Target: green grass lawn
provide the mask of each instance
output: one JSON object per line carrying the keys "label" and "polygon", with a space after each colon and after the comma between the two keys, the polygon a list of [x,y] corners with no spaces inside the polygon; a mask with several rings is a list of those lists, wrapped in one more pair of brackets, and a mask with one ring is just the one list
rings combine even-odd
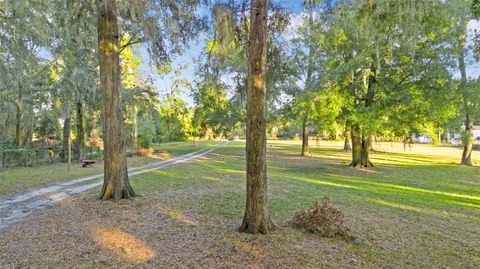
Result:
{"label": "green grass lawn", "polygon": [[[342,257],[358,257],[351,262],[362,261],[364,267],[408,267],[419,268],[432,267],[471,268],[480,266],[480,168],[459,166],[451,163],[452,159],[414,154],[372,152],[372,161],[376,166],[371,169],[353,169],[347,166],[351,154],[336,148],[321,147],[311,149],[312,157],[298,157],[299,145],[271,142],[268,149],[269,210],[275,222],[281,227],[286,227],[294,211],[307,207],[324,196],[329,196],[345,214],[348,225],[359,238],[361,243],[341,243]],[[133,181],[134,188],[143,195],[159,197],[160,201],[180,212],[188,212],[204,216],[217,222],[230,221],[238,224],[243,215],[245,191],[245,174],[244,143],[230,142],[205,159],[184,166],[180,169],[174,167],[141,175]],[[287,232],[281,233],[296,244],[302,241],[302,232],[286,228]],[[287,255],[292,247],[280,242],[274,251]],[[322,254],[310,253],[312,260],[322,259]],[[324,243],[339,239],[317,239]]]}
{"label": "green grass lawn", "polygon": [[[222,145],[211,154],[195,161],[135,176],[131,179],[133,187],[141,196],[130,203],[101,203],[93,199],[98,193],[98,189],[91,190],[78,205],[68,203],[57,210],[65,210],[36,220],[43,226],[57,229],[58,243],[48,243],[50,248],[62,244],[61,230],[71,238],[73,222],[83,234],[88,225],[98,226],[108,218],[108,225],[118,227],[135,235],[157,252],[156,256],[140,265],[144,267],[174,267],[179,266],[229,268],[469,268],[480,268],[480,167],[466,167],[454,164],[451,156],[430,156],[413,152],[372,152],[371,157],[375,167],[367,169],[355,169],[348,167],[350,153],[328,145],[311,148],[312,157],[301,157],[299,142],[268,141],[268,158],[269,211],[279,229],[267,236],[253,236],[236,232],[243,216],[245,201],[245,172],[244,142],[230,142]],[[337,238],[324,238],[293,229],[288,224],[294,212],[308,207],[325,196],[329,196],[337,207],[344,212],[346,223],[358,240],[353,241]],[[63,260],[75,259],[75,264],[88,266],[96,256],[69,256],[50,261],[49,265],[59,266]],[[190,142],[165,145],[160,150],[166,150],[173,155],[192,151]],[[111,258],[106,264],[111,267],[126,261],[124,256],[108,252]],[[22,230],[23,241],[28,236],[32,220],[15,229]],[[40,264],[44,256],[26,253],[30,260]],[[82,239],[86,253],[97,252],[90,249],[91,239]],[[57,216],[65,216],[66,224],[54,223],[51,219]],[[197,149],[211,147],[212,141],[195,145]],[[67,217],[73,211],[84,212],[79,216]],[[140,266],[127,259],[126,266]],[[44,239],[36,237],[39,243]],[[38,233],[32,228],[31,234]],[[10,170],[0,175],[10,174]]]}

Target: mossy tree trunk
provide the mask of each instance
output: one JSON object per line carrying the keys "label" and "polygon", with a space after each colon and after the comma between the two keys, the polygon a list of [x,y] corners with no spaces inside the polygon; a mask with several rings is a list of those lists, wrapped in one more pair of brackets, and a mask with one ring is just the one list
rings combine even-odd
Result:
{"label": "mossy tree trunk", "polygon": [[249,57],[249,79],[247,97],[246,152],[246,157],[247,161],[246,166],[247,189],[246,198],[246,208],[240,231],[254,234],[261,233],[265,234],[270,232],[274,227],[269,215],[267,207],[267,181],[266,146],[266,129],[265,106],[266,94],[265,75],[267,51],[266,37],[267,23],[267,0],[252,0],[251,5],[251,18],[248,53]]}
{"label": "mossy tree trunk", "polygon": [[17,148],[21,146],[21,132],[22,114],[22,107],[19,101],[17,102],[15,102],[16,113],[15,130],[15,139],[14,141],[15,145]]}
{"label": "mossy tree trunk", "polygon": [[77,123],[76,122],[77,130],[77,144],[76,159],[81,161],[85,159],[85,139],[84,124],[84,120],[83,105],[81,102],[77,102],[77,111],[76,109],[77,115],[76,114],[77,118],[76,117]]}
{"label": "mossy tree trunk", "polygon": [[68,162],[69,154],[69,147],[71,131],[71,113],[69,110],[66,114],[64,121],[63,127],[63,131],[62,146],[61,158],[63,162]]}
{"label": "mossy tree trunk", "polygon": [[[374,167],[369,158],[369,150],[371,147],[371,141],[372,143],[371,135],[367,135],[359,123],[351,123],[352,154],[352,161],[350,164],[351,167]],[[375,93],[376,76],[377,68],[373,65],[370,67],[371,73],[368,78],[368,82],[366,94],[364,98],[359,98],[355,95],[355,106],[358,111],[365,111],[373,105]]]}
{"label": "mossy tree trunk", "polygon": [[369,159],[369,144],[370,140],[369,137],[362,134],[361,128],[357,125],[353,125],[351,130],[352,144],[352,161],[349,166],[356,167],[373,167],[373,165]]}
{"label": "mossy tree trunk", "polygon": [[128,199],[136,195],[130,184],[128,177],[123,129],[123,109],[121,95],[121,72],[119,60],[120,52],[119,35],[117,13],[116,0],[96,0],[98,16],[97,20],[100,70],[100,86],[102,94],[103,106],[103,122],[104,132],[103,134],[105,159],[104,164],[104,180],[100,198],[104,200],[111,200]]}

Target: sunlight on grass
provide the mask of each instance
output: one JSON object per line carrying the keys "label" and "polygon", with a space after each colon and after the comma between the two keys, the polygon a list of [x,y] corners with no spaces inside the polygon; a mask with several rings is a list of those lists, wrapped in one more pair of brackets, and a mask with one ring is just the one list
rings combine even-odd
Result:
{"label": "sunlight on grass", "polygon": [[202,176],[201,179],[209,181],[218,182],[223,181],[219,178],[215,178],[210,176]]}
{"label": "sunlight on grass", "polygon": [[449,203],[465,206],[467,207],[478,208],[480,209],[480,205],[469,203],[454,201],[450,201],[452,200],[446,202]]}
{"label": "sunlight on grass", "polygon": [[175,171],[165,170],[153,170],[155,171],[151,171],[151,173],[155,173],[153,174],[161,176],[161,178],[181,178],[177,173],[176,175]]}
{"label": "sunlight on grass", "polygon": [[169,152],[163,151],[162,152],[154,153],[154,154],[150,156],[150,158],[155,159],[161,160],[165,160],[171,158],[172,156]]}
{"label": "sunlight on grass", "polygon": [[105,228],[101,227],[99,228],[95,228],[91,230],[91,235],[93,239],[96,243],[117,255],[137,264],[143,263],[152,259],[156,257],[156,252],[149,246],[144,242],[136,238],[131,234],[118,228]]}
{"label": "sunlight on grass", "polygon": [[[294,178],[304,182],[331,186],[338,187],[362,190],[362,188],[355,186],[344,184],[336,183],[328,181],[315,179],[308,178],[304,177],[297,176]],[[278,177],[278,174],[277,175]]]}
{"label": "sunlight on grass", "polygon": [[358,179],[348,179],[347,176],[343,176],[335,174],[327,174],[327,175],[338,178],[338,180],[346,181],[354,183],[359,183],[384,187],[397,189],[409,191],[425,193],[432,194],[447,196],[457,198],[461,198],[480,201],[480,196],[469,195],[442,191],[431,190],[413,187],[399,185],[386,183],[375,182]]}
{"label": "sunlight on grass", "polygon": [[360,199],[379,205],[400,209],[411,211],[419,213],[426,214],[438,217],[450,217],[454,216],[457,217],[468,218],[468,216],[458,213],[443,211],[412,206],[398,203],[390,202],[378,199],[360,198]]}
{"label": "sunlight on grass", "polygon": [[160,208],[160,212],[165,215],[171,218],[184,223],[191,225],[198,225],[198,222],[191,217],[186,215],[182,212],[174,208],[166,206],[161,206]]}

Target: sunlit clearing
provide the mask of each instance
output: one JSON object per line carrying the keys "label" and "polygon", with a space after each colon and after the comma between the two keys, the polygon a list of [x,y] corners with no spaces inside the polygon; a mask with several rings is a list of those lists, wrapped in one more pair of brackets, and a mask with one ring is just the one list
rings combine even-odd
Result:
{"label": "sunlit clearing", "polygon": [[162,206],[160,210],[162,214],[163,214],[173,219],[183,222],[187,224],[193,225],[197,225],[198,223],[191,217],[186,215],[180,211],[176,209],[170,207],[164,206]]}
{"label": "sunlit clearing", "polygon": [[105,248],[119,256],[136,263],[142,263],[148,261],[152,259],[156,256],[156,252],[144,242],[140,240],[135,238],[133,235],[118,228],[95,228],[91,230],[91,234],[95,242]]}
{"label": "sunlit clearing", "polygon": [[263,249],[260,248],[253,243],[243,241],[236,238],[232,236],[228,236],[231,238],[229,238],[231,242],[234,246],[237,249],[241,252],[249,254],[255,258],[260,259],[266,258],[268,256]]}
{"label": "sunlit clearing", "polygon": [[452,216],[466,218],[468,217],[463,214],[453,212],[449,212],[432,209],[423,208],[419,207],[416,207],[408,205],[391,202],[383,201],[385,200],[375,199],[362,199],[364,200],[375,204],[389,207],[394,208],[406,210],[429,215],[440,217],[450,217]]}
{"label": "sunlit clearing", "polygon": [[[375,182],[366,181],[358,179],[348,179],[347,176],[342,176],[334,174],[327,174],[333,177],[337,177],[338,180],[369,185],[378,186],[408,191],[424,193],[439,195],[447,196],[457,198],[461,198],[480,201],[480,196],[471,195],[459,193],[424,189],[416,187],[405,186],[387,183]],[[317,181],[313,183],[318,183]]]}

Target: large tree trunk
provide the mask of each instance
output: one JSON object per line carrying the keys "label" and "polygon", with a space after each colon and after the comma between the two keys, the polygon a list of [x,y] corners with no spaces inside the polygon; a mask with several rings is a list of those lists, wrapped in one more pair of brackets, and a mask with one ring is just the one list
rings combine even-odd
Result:
{"label": "large tree trunk", "polygon": [[310,155],[309,150],[309,146],[308,142],[309,138],[308,123],[308,116],[305,116],[302,123],[302,148],[301,155],[304,156],[308,156]]}
{"label": "large tree trunk", "polygon": [[64,120],[63,131],[62,148],[61,157],[63,162],[67,162],[68,161],[69,151],[69,147],[71,131],[71,114],[72,113],[68,112]]}
{"label": "large tree trunk", "polygon": [[81,161],[85,159],[85,134],[84,129],[83,110],[83,106],[81,102],[77,102],[77,111],[76,109],[77,115],[77,124],[76,122],[77,130],[77,144],[76,159]]}
{"label": "large tree trunk", "polygon": [[270,232],[274,227],[269,215],[267,207],[267,178],[266,155],[266,129],[265,106],[266,89],[265,84],[265,75],[267,51],[266,39],[267,21],[267,0],[252,0],[251,5],[251,18],[249,42],[249,79],[247,97],[246,152],[247,187],[246,202],[246,209],[240,231],[254,234],[261,233],[265,234]]}
{"label": "large tree trunk", "polygon": [[473,123],[470,119],[470,117],[468,113],[466,114],[465,125],[465,131],[463,143],[464,145],[464,151],[463,149],[461,164],[464,165],[471,166],[472,164],[471,156],[473,148],[473,135],[472,131],[473,127]]}
{"label": "large tree trunk", "polygon": [[137,149],[138,147],[138,121],[137,123],[138,117],[138,109],[136,105],[133,105],[132,118],[133,125],[132,136],[132,148]]}
{"label": "large tree trunk", "polygon": [[128,179],[127,165],[124,141],[123,126],[123,109],[121,95],[121,73],[119,59],[119,54],[120,50],[117,13],[116,0],[97,0],[98,17],[97,19],[100,72],[100,84],[102,95],[103,104],[104,130],[103,138],[104,142],[104,180],[100,198],[104,200],[111,200],[128,199],[136,195],[132,188]]}
{"label": "large tree trunk", "polygon": [[17,148],[21,146],[21,132],[22,114],[22,110],[21,106],[19,102],[15,102],[16,109],[16,113],[15,132],[15,139],[14,141],[15,145]]}
{"label": "large tree trunk", "polygon": [[369,145],[369,137],[363,135],[359,126],[358,125],[354,125],[351,130],[352,144],[352,161],[349,166],[356,167],[371,167],[373,166],[369,159],[369,151],[368,153]]}

